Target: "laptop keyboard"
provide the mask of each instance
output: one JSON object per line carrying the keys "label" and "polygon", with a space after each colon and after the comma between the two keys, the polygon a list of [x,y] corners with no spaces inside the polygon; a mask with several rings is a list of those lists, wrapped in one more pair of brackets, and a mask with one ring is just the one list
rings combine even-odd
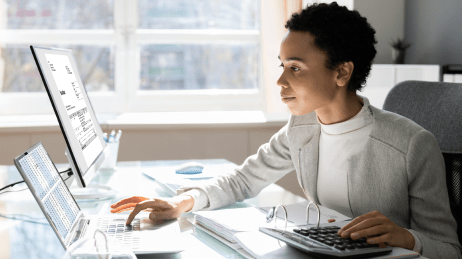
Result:
{"label": "laptop keyboard", "polygon": [[122,218],[99,218],[97,224],[97,229],[101,230],[104,233],[109,237],[114,237],[124,245],[130,247],[134,250],[139,248],[140,243],[139,236],[136,232],[141,231],[140,226],[140,219],[134,219],[129,226],[125,225],[126,219]]}

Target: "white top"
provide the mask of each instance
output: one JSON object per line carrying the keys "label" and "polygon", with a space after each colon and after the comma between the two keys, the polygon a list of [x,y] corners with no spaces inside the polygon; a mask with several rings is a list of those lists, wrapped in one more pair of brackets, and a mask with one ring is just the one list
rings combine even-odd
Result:
{"label": "white top", "polygon": [[363,98],[364,105],[357,115],[346,121],[339,123],[328,125],[323,124],[318,120],[321,125],[321,130],[319,146],[318,174],[317,181],[317,192],[319,201],[321,205],[334,210],[349,217],[354,217],[349,206],[347,177],[348,167],[348,159],[359,152],[364,146],[372,129],[373,121],[373,117],[368,108],[369,104],[367,99]]}
{"label": "white top", "polygon": [[[360,96],[364,104],[359,113],[352,118],[344,122],[328,125],[321,124],[321,131],[319,147],[318,173],[317,184],[318,199],[322,205],[335,210],[349,217],[353,217],[349,204],[348,195],[347,172],[348,159],[362,150],[371,132],[373,124],[373,117],[369,108],[369,100],[365,97]],[[190,195],[195,201],[194,205],[190,212],[195,212],[206,207],[209,203],[209,199],[206,193],[200,189],[196,188],[180,194],[181,195]],[[422,253],[422,244],[419,237],[410,231],[415,240],[414,252]]]}
{"label": "white top", "polygon": [[[319,153],[318,180],[318,199],[322,205],[337,211],[349,217],[353,217],[350,208],[348,199],[347,174],[347,159],[352,155],[359,152],[367,140],[372,127],[373,118],[368,108],[369,102],[367,98],[362,97],[364,103],[363,107],[357,115],[345,122],[329,125],[320,124],[322,129],[320,138]],[[209,202],[208,198],[205,192],[199,189],[193,189],[179,195],[190,195],[195,201],[191,212],[195,212],[206,207]]]}

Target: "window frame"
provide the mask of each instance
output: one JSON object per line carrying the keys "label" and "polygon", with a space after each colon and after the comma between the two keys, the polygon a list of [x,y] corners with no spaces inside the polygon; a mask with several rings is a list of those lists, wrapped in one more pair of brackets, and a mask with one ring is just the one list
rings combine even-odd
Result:
{"label": "window frame", "polygon": [[[108,30],[51,30],[3,29],[0,23],[0,45],[8,44],[35,45],[66,44],[74,44],[106,46],[114,46],[114,92],[87,92],[95,111],[100,113],[147,112],[182,111],[265,110],[265,97],[263,73],[261,30],[162,30],[138,29],[138,0],[114,0],[113,14],[114,20],[114,29]],[[140,74],[140,44],[226,44],[233,41],[240,42],[253,42],[258,44],[258,89],[221,89],[199,90],[175,90],[147,91],[139,90]],[[0,115],[41,114],[52,113],[51,105],[43,105],[50,102],[45,92],[34,92],[22,93],[0,93]],[[260,21],[262,24],[261,13],[264,8],[260,7]]]}

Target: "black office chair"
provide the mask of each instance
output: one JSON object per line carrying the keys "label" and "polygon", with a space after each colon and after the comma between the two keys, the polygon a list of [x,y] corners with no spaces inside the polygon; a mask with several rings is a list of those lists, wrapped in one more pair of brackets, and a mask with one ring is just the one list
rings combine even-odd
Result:
{"label": "black office chair", "polygon": [[390,91],[386,98],[383,109],[389,111],[402,115],[412,120],[433,134],[437,141],[444,157],[446,168],[446,178],[449,195],[451,211],[458,225],[457,231],[460,243],[462,240],[462,173],[462,84],[438,82],[406,81],[398,84]]}

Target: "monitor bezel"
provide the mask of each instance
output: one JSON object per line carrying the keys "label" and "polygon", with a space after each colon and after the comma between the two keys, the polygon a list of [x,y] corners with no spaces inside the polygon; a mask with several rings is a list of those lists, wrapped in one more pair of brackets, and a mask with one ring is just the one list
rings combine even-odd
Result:
{"label": "monitor bezel", "polygon": [[[76,64],[73,53],[71,49],[67,49],[48,47],[36,46],[30,45],[33,56],[41,77],[55,114],[58,120],[58,122],[69,152],[71,154],[67,154],[71,159],[70,163],[73,163],[73,167],[71,167],[75,169],[74,175],[77,175],[76,179],[79,186],[83,188],[87,187],[84,178],[85,174],[90,170],[93,170],[96,163],[104,154],[107,144],[103,141],[103,147],[101,151],[83,173],[82,169],[75,158],[74,151],[71,146],[69,139],[60,115],[58,111],[52,94],[47,80],[44,74],[43,69],[38,59],[35,49],[39,49],[57,51],[61,51],[66,54],[70,54],[70,58],[72,58],[74,63]],[[93,107],[89,98],[85,87],[82,81],[82,87],[85,92],[89,104],[92,112],[96,121],[99,126]],[[80,75],[77,67],[72,68]]]}

